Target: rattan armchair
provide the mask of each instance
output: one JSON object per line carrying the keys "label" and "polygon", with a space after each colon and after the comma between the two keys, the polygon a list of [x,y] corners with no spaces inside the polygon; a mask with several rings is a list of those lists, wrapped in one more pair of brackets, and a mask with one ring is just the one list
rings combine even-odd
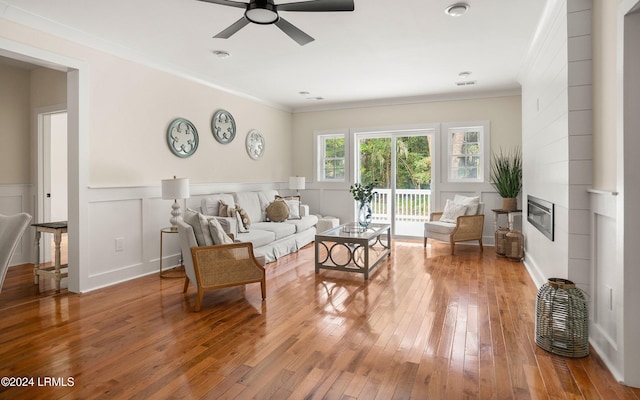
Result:
{"label": "rattan armchair", "polygon": [[266,300],[266,292],[265,269],[254,256],[252,244],[248,242],[207,246],[198,246],[191,226],[179,220],[178,227],[186,276],[183,290],[186,294],[190,282],[195,286],[197,293],[195,311],[200,311],[203,296],[205,290],[217,289],[254,283],[261,283],[262,300]]}
{"label": "rattan armchair", "polygon": [[461,242],[478,240],[480,251],[483,251],[483,245],[482,241],[484,222],[484,203],[479,203],[477,214],[473,215],[467,215],[459,216],[455,224],[439,221],[443,212],[435,212],[430,214],[430,221],[425,223],[424,236],[424,246],[426,247],[428,238],[448,242],[450,243],[451,253],[453,256],[456,242]]}

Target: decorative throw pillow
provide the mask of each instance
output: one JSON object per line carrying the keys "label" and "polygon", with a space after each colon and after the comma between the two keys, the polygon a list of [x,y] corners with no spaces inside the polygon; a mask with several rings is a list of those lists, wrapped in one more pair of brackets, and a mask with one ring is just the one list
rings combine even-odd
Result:
{"label": "decorative throw pillow", "polygon": [[300,196],[282,196],[276,195],[274,200],[280,200],[285,201],[289,209],[289,215],[288,219],[301,219],[300,204],[301,206]]}
{"label": "decorative throw pillow", "polygon": [[236,217],[238,221],[238,228],[240,232],[248,232],[251,223],[248,215],[245,210],[238,205],[235,209]]}
{"label": "decorative throw pillow", "polygon": [[290,210],[288,206],[285,201],[279,200],[275,200],[268,205],[266,209],[267,216],[270,221],[277,222],[282,222],[286,220],[289,216]]}
{"label": "decorative throw pillow", "polygon": [[465,205],[467,206],[466,215],[475,215],[478,213],[479,201],[479,197],[477,196],[473,197],[469,197],[460,195],[455,195],[454,200],[455,203]]}
{"label": "decorative throw pillow", "polygon": [[235,213],[232,208],[229,207],[224,201],[220,200],[219,203],[219,209],[218,214],[219,216],[228,217],[232,217]]}
{"label": "decorative throw pillow", "polygon": [[467,206],[463,204],[458,204],[451,200],[447,200],[444,210],[440,218],[440,222],[456,223],[459,216],[464,216],[467,209]]}
{"label": "decorative throw pillow", "polygon": [[211,218],[209,221],[209,228],[213,242],[213,244],[217,245],[222,244],[230,244],[234,241],[228,236],[219,222],[216,218]]}
{"label": "decorative throw pillow", "polygon": [[200,246],[209,246],[213,244],[213,240],[209,229],[209,225],[207,217],[196,211],[188,208],[183,214],[183,221],[191,226],[192,226],[196,240],[197,244]]}

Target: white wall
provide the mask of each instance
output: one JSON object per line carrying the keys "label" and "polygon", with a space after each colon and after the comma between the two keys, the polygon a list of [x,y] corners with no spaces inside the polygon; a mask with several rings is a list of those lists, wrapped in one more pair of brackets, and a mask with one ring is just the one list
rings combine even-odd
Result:
{"label": "white wall", "polygon": [[[477,99],[447,100],[410,104],[355,108],[310,112],[293,113],[293,141],[295,150],[293,156],[293,174],[307,177],[307,190],[302,192],[303,199],[310,204],[312,212],[340,217],[342,221],[353,220],[353,199],[348,190],[351,181],[340,184],[323,184],[315,182],[313,153],[314,149],[313,137],[315,131],[350,130],[357,130],[393,127],[420,126],[452,122],[489,121],[491,134],[490,141],[492,149],[509,148],[521,145],[521,99],[519,95],[491,97]],[[485,241],[493,244],[492,217],[491,208],[501,208],[501,201],[493,189],[487,182],[483,184],[455,184],[439,185],[442,192],[437,194],[439,202],[444,205],[443,199],[453,196],[453,192],[481,196],[486,203]]]}
{"label": "white wall", "polygon": [[[80,72],[69,72],[75,77],[69,84],[73,93],[69,115],[70,132],[75,132],[76,137],[70,138],[70,184],[75,181],[76,188],[70,188],[70,252],[79,251],[77,258],[71,253],[69,286],[72,290],[86,291],[157,271],[159,256],[159,228],[167,225],[170,202],[159,199],[159,180],[175,175],[189,177],[193,185],[213,192],[224,189],[240,189],[247,190],[276,187],[290,176],[292,147],[290,113],[250,99],[233,95],[215,88],[62,39],[5,19],[0,18],[0,39],[9,53],[25,54],[41,65],[61,61],[51,66],[65,70],[65,66],[81,68]],[[176,116],[191,119],[201,135],[197,153],[188,159],[178,158],[170,152],[166,143],[166,127]],[[214,112],[222,107],[234,115],[238,129],[236,139],[229,145],[219,144],[211,135],[210,120]],[[34,214],[30,199],[29,162],[35,158],[35,145],[29,144],[20,156],[27,162],[26,177],[28,187],[14,200],[15,187],[0,191],[8,193],[12,207]],[[245,151],[245,137],[250,129],[258,129],[266,139],[265,155],[260,160],[252,160]],[[49,82],[44,72],[32,77],[36,87],[51,86],[64,93],[63,103],[67,101],[67,73],[61,72],[62,81]],[[60,96],[31,94],[31,107],[60,103]],[[176,248],[168,244],[167,265],[178,259]],[[115,238],[124,238],[124,251],[115,251]],[[26,106],[26,132],[29,137],[29,106]],[[28,84],[23,95],[29,101]],[[199,206],[196,195],[190,201]],[[233,188],[222,184],[233,182]]]}

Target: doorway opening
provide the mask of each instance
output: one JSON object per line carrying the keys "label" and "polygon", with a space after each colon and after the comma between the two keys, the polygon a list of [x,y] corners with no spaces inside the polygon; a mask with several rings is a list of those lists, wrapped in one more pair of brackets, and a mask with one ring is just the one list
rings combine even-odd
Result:
{"label": "doorway opening", "polygon": [[[38,192],[37,197],[38,201],[37,218],[38,222],[55,222],[68,220],[68,156],[67,151],[68,145],[67,112],[64,106],[56,106],[45,109],[37,110],[38,144]],[[40,259],[46,262],[51,261],[53,248],[52,242],[53,238],[44,237],[42,241]],[[65,234],[62,239],[63,248],[67,248],[67,235]],[[67,263],[67,252],[64,250],[62,263]]]}

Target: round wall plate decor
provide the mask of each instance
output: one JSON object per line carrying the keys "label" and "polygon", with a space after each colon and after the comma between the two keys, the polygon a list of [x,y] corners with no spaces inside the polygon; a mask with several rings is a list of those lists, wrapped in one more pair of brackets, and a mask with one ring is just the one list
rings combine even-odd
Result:
{"label": "round wall plate decor", "polygon": [[223,144],[227,144],[231,142],[235,137],[236,133],[236,128],[235,121],[233,117],[228,111],[224,110],[217,110],[212,118],[211,123],[212,134],[217,141]]}
{"label": "round wall plate decor", "polygon": [[167,130],[167,143],[170,150],[173,154],[179,157],[184,158],[191,156],[197,149],[199,140],[197,131],[194,125],[188,120],[181,118],[175,118],[170,124]]}
{"label": "round wall plate decor", "polygon": [[254,129],[247,134],[246,141],[246,149],[249,156],[253,159],[258,159],[263,155],[265,147],[265,140],[261,133]]}

